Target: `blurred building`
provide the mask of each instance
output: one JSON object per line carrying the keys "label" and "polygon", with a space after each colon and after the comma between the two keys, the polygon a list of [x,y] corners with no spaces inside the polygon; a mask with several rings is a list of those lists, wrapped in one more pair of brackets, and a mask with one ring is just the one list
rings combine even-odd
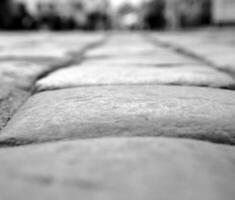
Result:
{"label": "blurred building", "polygon": [[235,24],[235,0],[214,0],[213,3],[213,19],[215,23],[222,24]]}

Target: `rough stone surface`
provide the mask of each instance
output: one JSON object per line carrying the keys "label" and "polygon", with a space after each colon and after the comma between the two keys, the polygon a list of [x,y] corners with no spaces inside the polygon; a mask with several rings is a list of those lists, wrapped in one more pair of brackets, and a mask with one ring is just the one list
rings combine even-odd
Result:
{"label": "rough stone surface", "polygon": [[6,48],[0,51],[0,57],[25,57],[23,58],[32,57],[46,58],[50,57],[55,58],[60,58],[65,56],[67,52],[63,49],[59,49],[55,47],[51,47],[37,46],[35,48],[29,47],[26,48],[25,46],[21,47],[18,48],[14,46],[13,48]]}
{"label": "rough stone surface", "polygon": [[40,93],[33,96],[26,102],[10,121],[0,137],[0,146],[15,145],[50,141],[57,140],[64,140],[80,138],[88,138],[110,136],[128,137],[137,136],[159,136],[201,139],[221,143],[235,144],[235,127],[234,123],[235,113],[235,103],[234,105],[235,92],[226,90],[192,87],[164,86],[154,86],[146,85],[144,86],[119,86],[85,87],[45,92]]}
{"label": "rough stone surface", "polygon": [[[187,87],[186,85],[234,88],[234,80],[229,76],[234,76],[234,55],[235,46],[234,31],[208,31],[198,31],[153,33],[156,38],[155,42],[149,37],[144,38],[142,33],[111,33],[106,44],[91,50],[91,47],[103,41],[103,33],[69,33],[65,32],[57,33],[44,32],[36,33],[0,33],[0,131],[0,200],[98,199],[103,200],[137,199],[164,200],[172,199],[189,200],[234,200],[235,166],[234,146],[235,142],[235,126],[233,122],[235,118],[235,91],[197,87]],[[55,91],[46,91],[34,95],[23,105],[29,94],[18,88],[30,89],[38,77],[46,72],[51,72],[51,74],[37,82],[37,90],[62,89]],[[60,67],[68,66],[74,62],[74,67],[53,72]],[[156,84],[180,84],[184,86],[160,86]],[[222,70],[219,71],[206,67],[213,64]],[[12,147],[18,145],[24,145],[30,143],[41,143],[24,146]],[[86,55],[82,57],[81,52],[88,50]],[[77,67],[83,57],[84,63]],[[69,63],[63,62],[69,58]],[[231,74],[220,73],[224,71]]]}
{"label": "rough stone surface", "polygon": [[0,83],[0,132],[4,126],[5,128],[5,126],[9,120],[16,111],[28,97],[28,93],[14,87],[13,86],[2,83]]}
{"label": "rough stone surface", "polygon": [[73,87],[80,86],[97,85],[128,84],[158,84],[181,85],[185,85],[206,86],[222,88],[235,88],[235,82],[229,75],[215,70],[206,66],[201,66],[193,65],[177,67],[171,67],[133,66],[123,66],[125,65],[117,66],[111,66],[107,64],[103,66],[99,66],[85,64],[59,70],[40,80],[36,84],[37,90],[45,90],[63,88]]}
{"label": "rough stone surface", "polygon": [[27,89],[31,88],[38,77],[44,73],[44,72],[49,71],[54,68],[54,66],[41,63],[42,64],[37,64],[36,62],[18,61],[4,61],[0,62],[0,77],[1,81],[6,83],[9,84],[15,85],[15,86],[20,88]]}
{"label": "rough stone surface", "polygon": [[198,63],[194,60],[186,57],[178,56],[162,55],[164,56],[158,55],[148,55],[146,56],[132,56],[126,57],[128,56],[122,57],[111,57],[96,59],[91,59],[87,61],[86,62],[86,63],[93,64],[98,64],[103,63],[101,64],[120,65],[166,65],[189,64],[193,64]]}
{"label": "rough stone surface", "polygon": [[211,63],[216,67],[221,69],[230,71],[235,72],[235,60],[234,56],[235,50],[234,29],[229,31],[227,34],[224,30],[220,32],[217,28],[216,30],[213,31],[193,33],[163,34],[154,34],[154,38],[158,41],[162,42],[169,47],[179,48],[186,52],[187,52],[203,59]]}
{"label": "rough stone surface", "polygon": [[18,59],[22,58],[26,59],[35,58],[39,58],[43,59],[50,58],[59,59],[66,58],[72,52],[77,52],[89,45],[98,42],[102,40],[104,34],[100,33],[95,34],[89,33],[84,34],[80,32],[74,33],[51,33],[35,33],[31,34],[27,33],[23,34],[14,33],[8,34],[4,34],[0,33],[0,40],[1,38],[0,47],[0,59],[11,58]]}
{"label": "rough stone surface", "polygon": [[172,139],[141,138],[123,139],[113,138],[115,139],[105,138],[107,139],[83,140],[68,142],[61,142],[54,144],[48,144],[8,149],[0,149],[0,186],[1,200],[22,200],[29,199],[33,200],[70,199],[94,199],[107,200],[112,199],[117,200],[121,199],[125,200],[134,199],[139,200],[146,199],[153,200],[157,199],[162,200],[170,199],[193,200],[233,200],[235,195],[234,185],[235,179],[235,162],[234,147],[186,140]]}
{"label": "rough stone surface", "polygon": [[[118,56],[116,57],[124,56],[143,55],[157,53],[161,53],[161,54],[165,53],[165,54],[170,52],[165,50],[161,48],[158,48],[152,44],[144,42],[139,43],[136,41],[131,43],[130,41],[118,41],[118,43],[117,44],[113,44],[107,43],[101,47],[96,48],[88,51],[84,55],[88,58],[98,57],[111,56]],[[116,40],[112,38],[112,40],[110,41]]]}

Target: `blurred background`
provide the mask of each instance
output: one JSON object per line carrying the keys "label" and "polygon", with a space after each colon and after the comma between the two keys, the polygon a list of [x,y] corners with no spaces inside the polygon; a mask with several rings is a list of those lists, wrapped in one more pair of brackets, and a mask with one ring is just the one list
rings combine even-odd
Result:
{"label": "blurred background", "polygon": [[[228,13],[230,12],[221,12],[224,2],[235,3],[235,0],[131,0],[127,1],[123,0],[0,0],[0,29],[7,30],[54,30],[58,31],[63,30],[72,30],[76,29],[85,30],[109,30],[113,29],[148,30],[161,30],[193,28],[197,27],[206,26],[226,24],[233,24],[235,17],[231,20],[229,16],[224,16],[224,13]],[[231,9],[230,13],[235,12]]]}

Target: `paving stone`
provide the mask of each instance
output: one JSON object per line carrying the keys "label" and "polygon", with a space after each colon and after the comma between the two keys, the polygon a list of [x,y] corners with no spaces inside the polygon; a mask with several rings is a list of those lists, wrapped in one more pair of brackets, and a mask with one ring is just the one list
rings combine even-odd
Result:
{"label": "paving stone", "polygon": [[90,85],[99,85],[132,84],[158,84],[181,85],[189,85],[204,86],[228,88],[235,88],[235,82],[229,75],[215,70],[206,66],[191,65],[187,66],[177,67],[176,66],[172,67],[132,66],[120,65],[122,66],[110,66],[109,64],[97,66],[95,65],[90,65],[85,63],[82,65],[75,66],[68,68],[58,70],[46,77],[40,80],[36,83],[36,87],[37,91],[72,87]]}
{"label": "paving stone", "polygon": [[149,47],[144,45],[137,47],[130,46],[132,47],[125,47],[116,46],[106,47],[102,46],[102,48],[96,48],[92,50],[90,50],[85,53],[85,58],[87,59],[103,57],[114,59],[120,58],[131,59],[136,58],[140,59],[140,58],[145,60],[148,59],[152,59],[154,60],[163,58],[169,61],[170,63],[172,59],[183,59],[188,61],[188,59],[184,58],[186,57],[179,54],[162,48],[158,48],[154,46],[153,47]]}
{"label": "paving stone", "polygon": [[31,47],[33,46],[27,47],[25,46],[21,47],[17,47],[13,46],[12,48],[6,48],[1,50],[0,53],[0,58],[8,57],[12,57],[16,58],[22,57],[26,58],[27,57],[31,57],[50,58],[57,58],[66,57],[66,53],[68,53],[63,49],[59,49],[55,47],[49,47],[39,46]]}
{"label": "paving stone", "polygon": [[17,61],[4,61],[0,62],[0,76],[1,82],[3,82],[9,84],[14,85],[17,87],[25,89],[29,89],[31,88],[38,77],[46,72],[57,68],[57,66],[52,64],[54,63],[52,62],[51,61],[51,65],[48,65],[50,61],[49,62],[41,63],[26,61],[19,61],[15,60]]}
{"label": "paving stone", "polygon": [[235,144],[235,127],[234,123],[235,113],[235,103],[234,105],[235,92],[227,90],[195,87],[165,86],[157,86],[146,85],[142,86],[114,86],[92,87],[85,87],[52,91],[44,92],[32,96],[20,109],[11,120],[0,136],[0,146],[15,145],[60,140],[66,140],[78,138],[91,138],[96,137],[115,136],[119,137],[146,136],[177,137],[198,139],[221,143]]}
{"label": "paving stone", "polygon": [[3,128],[16,111],[22,104],[26,100],[29,95],[28,93],[19,89],[17,89],[14,87],[8,84],[2,83],[0,83],[0,130],[4,129]]}
{"label": "paving stone", "polygon": [[[70,56],[72,52],[78,52],[83,51],[86,47],[90,45],[104,40],[104,34],[82,34],[78,32],[75,34],[69,33],[48,33],[46,34],[44,33],[29,35],[29,37],[22,38],[22,34],[14,34],[9,36],[5,36],[0,33],[0,39],[7,40],[0,43],[0,60],[7,59],[5,58],[12,59],[22,59],[20,58],[28,59],[32,58],[49,59],[56,59],[61,60],[65,59]],[[13,40],[14,42],[10,41]]]}
{"label": "paving stone", "polygon": [[101,199],[99,200],[120,199],[126,200],[133,199],[140,200],[144,199],[155,200],[156,198],[160,200],[170,199],[193,200],[233,200],[235,193],[234,186],[235,178],[234,147],[186,140],[176,139],[136,138],[131,139],[105,138],[107,139],[85,140],[81,140],[69,142],[61,142],[54,144],[48,144],[15,148],[0,149],[0,186],[1,200],[9,200],[42,199],[46,200],[53,199]]}
{"label": "paving stone", "polygon": [[[102,48],[96,48],[85,53],[85,57],[87,58],[94,57],[111,56],[123,56],[138,55],[153,54],[154,52],[158,52],[155,47],[145,47],[145,45],[142,45],[138,47],[128,46],[130,47],[123,46],[125,47],[111,46],[102,46]],[[162,52],[162,51],[163,50],[159,51]],[[121,52],[120,50],[121,48]]]}
{"label": "paving stone", "polygon": [[[235,71],[235,61],[234,57],[235,47],[228,42],[226,42],[226,32],[225,35],[222,34],[218,36],[214,33],[210,32],[208,34],[207,32],[207,37],[203,37],[200,35],[196,35],[192,40],[193,34],[187,35],[189,36],[185,38],[185,34],[180,34],[183,35],[179,37],[177,36],[170,37],[166,36],[155,36],[157,39],[169,45],[169,46],[180,47],[180,48],[185,50],[185,52],[188,52],[202,58],[203,59],[208,61],[217,67],[224,70]],[[231,36],[227,39],[231,40]]]}
{"label": "paving stone", "polygon": [[198,62],[193,59],[191,59],[186,57],[176,56],[178,57],[164,56],[158,55],[154,55],[152,56],[143,56],[117,57],[110,57],[103,59],[92,59],[86,60],[86,62],[94,65],[95,64],[101,64],[120,65],[168,65],[166,64],[170,65],[175,64],[175,65],[182,64],[194,64]]}

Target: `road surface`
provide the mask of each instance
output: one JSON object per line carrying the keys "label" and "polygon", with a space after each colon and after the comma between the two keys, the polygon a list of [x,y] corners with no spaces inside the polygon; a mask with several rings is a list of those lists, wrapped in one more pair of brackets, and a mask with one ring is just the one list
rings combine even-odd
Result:
{"label": "road surface", "polygon": [[197,31],[148,33],[136,32],[87,33],[83,32],[63,33],[0,33],[0,178],[0,199],[5,200],[98,199],[102,200],[117,199],[135,199],[164,200],[168,199],[193,200],[233,200],[235,196],[235,91],[235,41],[234,37],[235,29],[206,29]]}

